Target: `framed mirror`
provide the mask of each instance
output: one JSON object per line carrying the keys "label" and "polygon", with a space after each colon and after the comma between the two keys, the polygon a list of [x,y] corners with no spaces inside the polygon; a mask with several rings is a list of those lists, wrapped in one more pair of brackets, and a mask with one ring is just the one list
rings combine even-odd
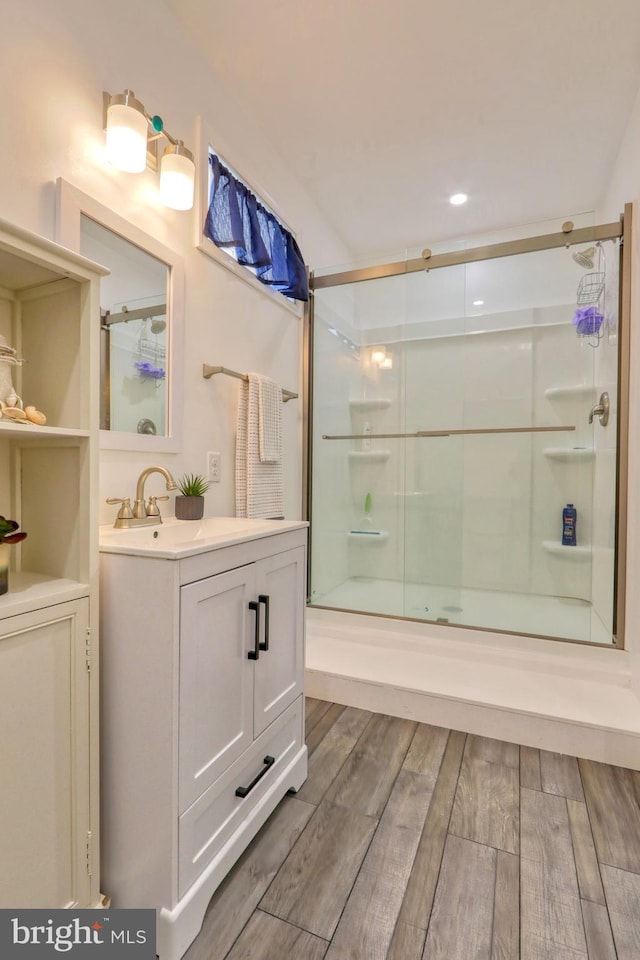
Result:
{"label": "framed mirror", "polygon": [[111,274],[101,279],[100,294],[100,407],[101,447],[111,449],[168,452],[177,452],[181,449],[182,345],[184,276],[181,258],[171,250],[64,180],[59,178],[57,185],[56,241],[109,268]]}

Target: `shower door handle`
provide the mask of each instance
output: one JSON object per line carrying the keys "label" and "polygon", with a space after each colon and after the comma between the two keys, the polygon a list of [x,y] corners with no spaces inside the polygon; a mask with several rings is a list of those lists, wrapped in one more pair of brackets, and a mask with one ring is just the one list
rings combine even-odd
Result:
{"label": "shower door handle", "polygon": [[588,422],[592,424],[595,416],[599,419],[601,426],[606,426],[609,419],[610,407],[609,396],[607,392],[603,392],[600,397],[598,403],[591,408],[588,418]]}

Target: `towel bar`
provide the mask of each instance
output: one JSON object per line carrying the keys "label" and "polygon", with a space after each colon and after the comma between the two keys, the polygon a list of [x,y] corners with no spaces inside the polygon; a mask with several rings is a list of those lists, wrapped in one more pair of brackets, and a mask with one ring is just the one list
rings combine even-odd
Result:
{"label": "towel bar", "polygon": [[[212,366],[207,364],[203,364],[203,378],[208,379],[214,375],[221,373],[248,382],[248,375],[237,372],[223,366]],[[298,398],[298,394],[288,390],[282,389],[283,399],[283,403],[289,400]]]}

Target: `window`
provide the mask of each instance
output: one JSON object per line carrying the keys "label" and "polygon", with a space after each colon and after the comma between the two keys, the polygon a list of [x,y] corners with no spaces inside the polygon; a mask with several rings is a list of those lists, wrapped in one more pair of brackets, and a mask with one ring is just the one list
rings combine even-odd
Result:
{"label": "window", "polygon": [[218,153],[208,146],[208,205],[204,222],[203,235],[250,272],[265,286],[280,293],[289,300],[308,301],[307,272],[300,249],[294,236],[273,211],[231,167]]}

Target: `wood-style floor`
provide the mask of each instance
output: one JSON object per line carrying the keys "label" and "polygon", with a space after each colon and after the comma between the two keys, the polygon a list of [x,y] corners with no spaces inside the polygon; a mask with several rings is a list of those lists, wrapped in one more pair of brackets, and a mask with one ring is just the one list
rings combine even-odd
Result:
{"label": "wood-style floor", "polygon": [[640,960],[640,773],[311,699],[307,703],[307,741],[310,753],[309,778],[297,794],[285,798],[214,895],[201,932],[185,956],[190,960],[511,960]]}

